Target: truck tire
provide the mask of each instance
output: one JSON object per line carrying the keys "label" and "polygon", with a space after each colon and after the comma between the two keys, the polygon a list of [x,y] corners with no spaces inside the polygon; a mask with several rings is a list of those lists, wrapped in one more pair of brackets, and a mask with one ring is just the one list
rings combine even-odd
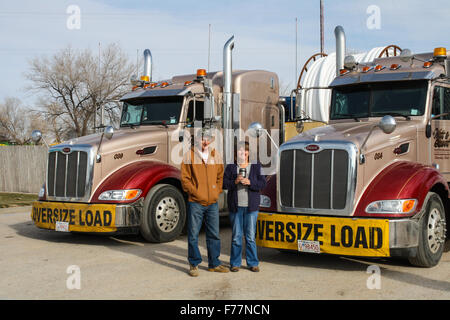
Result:
{"label": "truck tire", "polygon": [[176,187],[168,184],[158,184],[149,191],[144,203],[144,208],[141,221],[140,230],[141,234],[147,241],[157,243],[173,241],[181,234],[186,220],[186,207],[183,195]]}
{"label": "truck tire", "polygon": [[438,264],[443,253],[445,238],[445,227],[446,223],[445,218],[445,210],[441,199],[437,193],[430,192],[427,197],[426,210],[419,222],[420,223],[419,238],[419,244],[416,257],[409,258],[410,263],[415,266],[424,267],[432,267]]}

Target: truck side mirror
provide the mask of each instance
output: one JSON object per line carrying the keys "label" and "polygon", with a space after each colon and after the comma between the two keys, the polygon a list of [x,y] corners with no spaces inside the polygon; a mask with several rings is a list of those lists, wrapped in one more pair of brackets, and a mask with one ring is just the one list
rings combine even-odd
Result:
{"label": "truck side mirror", "polygon": [[432,134],[431,121],[429,121],[426,126],[425,130],[426,136],[426,138],[430,138]]}
{"label": "truck side mirror", "polygon": [[391,116],[389,115],[385,115],[380,121],[378,125],[378,126],[385,134],[389,134],[393,132],[396,128],[396,123],[395,119]]}
{"label": "truck side mirror", "polygon": [[42,138],[42,134],[40,130],[33,130],[31,136],[34,143],[38,143]]}
{"label": "truck side mirror", "polygon": [[107,126],[104,131],[104,136],[109,140],[111,139],[114,133],[114,128],[111,126]]}
{"label": "truck side mirror", "polygon": [[203,115],[203,119],[212,119],[214,115],[214,98],[212,86],[212,80],[210,79],[205,79],[204,82],[204,86],[206,94],[205,93],[204,104]]}
{"label": "truck side mirror", "polygon": [[263,130],[263,127],[261,123],[257,122],[254,122],[250,124],[248,128],[249,134],[253,137],[254,137],[258,138],[261,134]]}

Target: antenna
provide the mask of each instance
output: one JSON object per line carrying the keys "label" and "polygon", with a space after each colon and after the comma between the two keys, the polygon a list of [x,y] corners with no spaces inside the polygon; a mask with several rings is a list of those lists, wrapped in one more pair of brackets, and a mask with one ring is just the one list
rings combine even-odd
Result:
{"label": "antenna", "polygon": [[211,24],[209,24],[209,28],[208,43],[208,67],[207,72],[210,72],[210,57],[211,49],[210,51],[211,47]]}
{"label": "antenna", "polygon": [[324,15],[323,0],[320,0],[320,52],[323,53],[324,51]]}
{"label": "antenna", "polygon": [[295,75],[294,84],[297,83],[298,71],[298,60],[297,62],[298,56],[298,22],[298,18],[295,18]]}

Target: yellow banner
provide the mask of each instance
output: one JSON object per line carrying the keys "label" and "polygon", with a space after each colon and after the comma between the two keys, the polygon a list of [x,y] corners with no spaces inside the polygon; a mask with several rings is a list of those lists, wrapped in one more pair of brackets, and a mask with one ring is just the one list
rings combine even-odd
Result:
{"label": "yellow banner", "polygon": [[33,204],[31,215],[32,220],[35,222],[35,225],[41,228],[63,231],[92,232],[112,232],[117,231],[115,224],[115,205],[101,204],[85,204],[71,203],[49,202],[36,201]]}
{"label": "yellow banner", "polygon": [[323,217],[277,214],[259,213],[257,223],[256,244],[262,247],[297,250],[305,252],[324,253],[343,255],[360,256],[390,256],[389,245],[389,220],[385,219],[375,219]]}

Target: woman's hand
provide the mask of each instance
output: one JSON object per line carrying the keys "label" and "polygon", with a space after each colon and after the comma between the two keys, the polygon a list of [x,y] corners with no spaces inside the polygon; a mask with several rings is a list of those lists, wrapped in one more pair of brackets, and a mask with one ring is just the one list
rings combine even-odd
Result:
{"label": "woman's hand", "polygon": [[241,183],[244,185],[250,185],[250,180],[247,178],[242,178]]}
{"label": "woman's hand", "polygon": [[236,184],[242,183],[241,182],[244,178],[240,175],[238,175],[235,181],[235,185]]}

